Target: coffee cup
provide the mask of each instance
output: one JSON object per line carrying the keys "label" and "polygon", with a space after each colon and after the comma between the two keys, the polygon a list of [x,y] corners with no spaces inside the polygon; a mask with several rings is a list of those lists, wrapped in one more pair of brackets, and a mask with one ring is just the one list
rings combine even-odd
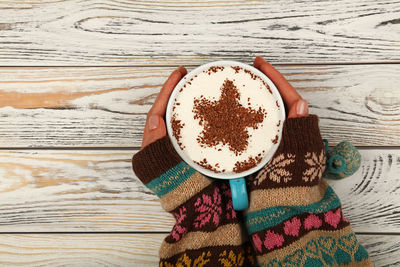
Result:
{"label": "coffee cup", "polygon": [[[246,188],[245,177],[259,170],[268,163],[278,148],[281,139],[283,123],[285,119],[284,103],[276,87],[268,77],[257,69],[244,63],[233,61],[216,61],[199,66],[187,74],[176,86],[170,96],[166,112],[166,124],[168,134],[175,149],[181,158],[189,165],[204,175],[212,178],[229,180],[232,195],[233,209],[242,211],[248,207],[248,197]],[[222,114],[228,111],[232,114]]]}

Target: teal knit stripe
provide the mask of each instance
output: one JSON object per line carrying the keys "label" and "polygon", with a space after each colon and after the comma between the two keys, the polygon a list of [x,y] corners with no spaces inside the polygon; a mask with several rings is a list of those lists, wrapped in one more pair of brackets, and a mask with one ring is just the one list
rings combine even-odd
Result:
{"label": "teal knit stripe", "polygon": [[159,198],[166,194],[172,191],[189,178],[192,174],[197,172],[185,162],[181,160],[181,162],[158,177],[147,184],[146,185],[149,189],[153,191]]}
{"label": "teal knit stripe", "polygon": [[315,203],[307,205],[289,206],[282,206],[272,207],[248,213],[245,217],[245,221],[249,234],[250,234],[267,229],[279,224],[288,219],[296,215],[307,213],[322,213],[331,210],[340,206],[340,201],[330,186],[328,186],[323,198],[319,201]]}

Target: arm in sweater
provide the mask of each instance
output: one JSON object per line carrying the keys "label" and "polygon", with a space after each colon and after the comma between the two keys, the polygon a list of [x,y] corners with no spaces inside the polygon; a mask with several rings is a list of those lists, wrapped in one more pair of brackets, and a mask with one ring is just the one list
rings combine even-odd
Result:
{"label": "arm in sweater", "polygon": [[285,121],[281,143],[273,158],[260,172],[249,179],[248,186],[250,193],[250,204],[245,216],[245,223],[260,266],[372,266],[366,251],[358,242],[349,222],[342,213],[341,204],[337,196],[332,189],[322,178],[326,160],[324,148],[318,125],[318,117],[313,114],[307,117],[290,118]]}
{"label": "arm in sweater", "polygon": [[249,266],[254,265],[255,261],[250,244],[247,240],[247,235],[242,230],[237,213],[233,209],[229,186],[226,181],[209,179],[193,169],[180,158],[174,149],[167,136],[152,143],[133,156],[133,170],[141,181],[160,198],[162,207],[176,218],[176,222],[171,232],[162,243],[160,250],[160,266]]}

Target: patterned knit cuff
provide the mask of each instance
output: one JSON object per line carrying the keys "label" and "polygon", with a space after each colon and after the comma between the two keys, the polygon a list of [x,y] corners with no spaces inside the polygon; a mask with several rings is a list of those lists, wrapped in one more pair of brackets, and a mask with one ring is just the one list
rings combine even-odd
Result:
{"label": "patterned knit cuff", "polygon": [[148,145],[138,152],[133,156],[132,163],[133,169],[137,176],[144,184],[148,184],[152,180],[158,177],[181,162],[182,160],[175,150],[168,136],[166,136]]}
{"label": "patterned knit cuff", "polygon": [[280,149],[284,151],[300,152],[306,150],[316,151],[321,149],[323,147],[322,136],[321,138],[318,122],[318,115],[309,115],[308,117],[290,118],[286,119],[285,124],[283,128],[283,133],[281,145]]}

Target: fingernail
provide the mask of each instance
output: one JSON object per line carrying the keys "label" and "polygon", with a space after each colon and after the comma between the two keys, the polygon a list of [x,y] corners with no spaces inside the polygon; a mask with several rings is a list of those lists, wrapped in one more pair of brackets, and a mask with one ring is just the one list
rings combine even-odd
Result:
{"label": "fingernail", "polygon": [[302,99],[300,99],[299,101],[298,99],[297,105],[296,112],[297,110],[297,115],[300,116],[308,116],[308,102],[306,100]]}
{"label": "fingernail", "polygon": [[153,130],[157,128],[158,128],[159,124],[159,118],[160,117],[153,115],[149,117],[148,126],[149,130]]}

